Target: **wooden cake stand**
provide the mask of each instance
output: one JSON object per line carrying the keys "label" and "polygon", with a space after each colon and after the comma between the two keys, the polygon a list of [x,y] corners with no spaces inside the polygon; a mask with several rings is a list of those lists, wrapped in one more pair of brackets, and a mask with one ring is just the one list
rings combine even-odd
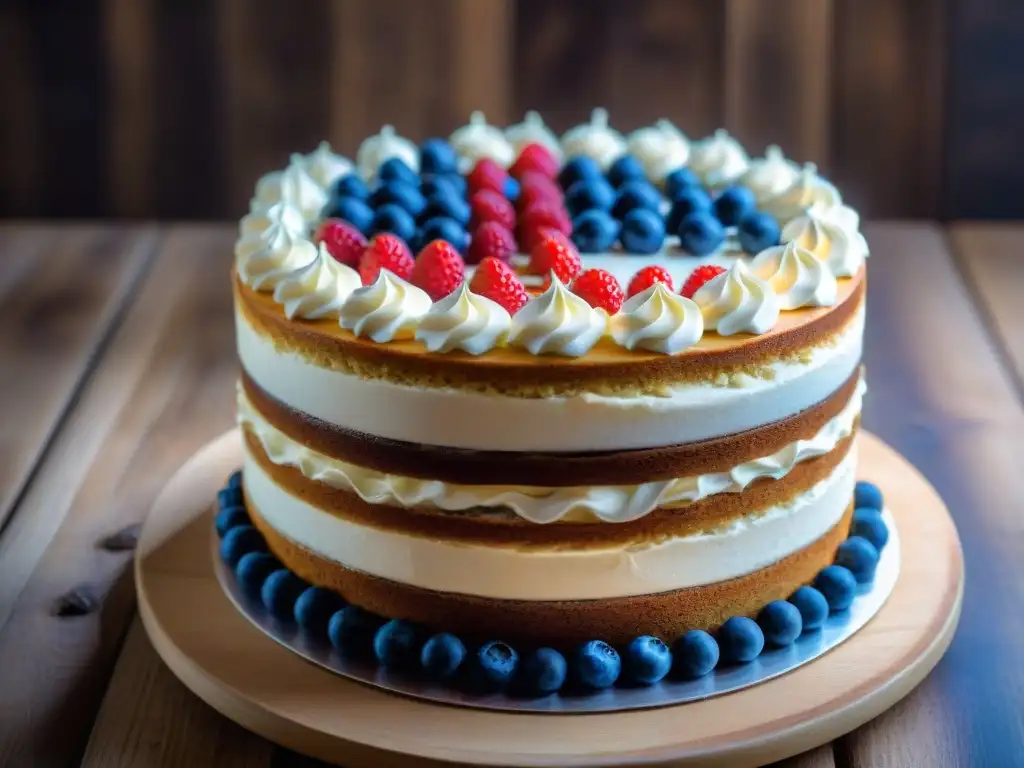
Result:
{"label": "wooden cake stand", "polygon": [[828,742],[870,720],[908,694],[938,662],[954,635],[963,593],[963,558],[955,527],[939,495],[907,461],[871,434],[860,433],[860,475],[880,485],[898,527],[901,552],[900,576],[893,592],[878,614],[854,636],[820,658],[782,676],[731,694],[659,709],[601,714],[532,714],[486,711],[440,705],[402,697],[350,680],[310,664],[266,636],[236,610],[217,582],[211,555],[212,501],[227,476],[241,464],[241,442],[234,430],[202,448],[175,475],[158,498],[142,530],[134,568],[140,613],[153,645],[172,671],[198,696],[226,716],[258,734],[301,753],[348,765],[403,765],[570,766],[593,765],[752,766],[772,762]]}

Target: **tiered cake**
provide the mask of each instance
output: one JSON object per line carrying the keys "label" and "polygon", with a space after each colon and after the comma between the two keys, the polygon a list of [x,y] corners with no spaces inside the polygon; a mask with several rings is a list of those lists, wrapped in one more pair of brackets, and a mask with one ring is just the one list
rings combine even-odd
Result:
{"label": "tiered cake", "polygon": [[851,524],[856,459],[853,445],[864,388],[860,371],[867,248],[856,215],[812,165],[796,166],[775,148],[753,160],[725,131],[693,143],[665,120],[624,138],[598,109],[591,120],[557,139],[534,113],[504,132],[475,117],[450,137],[417,147],[388,128],[367,139],[353,164],[324,146],[259,181],[251,213],[242,220],[234,278],[239,361],[238,417],[245,443],[243,483],[248,512],[276,560],[307,583],[335,591],[351,606],[475,643],[497,639],[520,649],[548,646],[565,651],[596,639],[619,647],[648,634],[669,642],[694,629],[714,631],[731,617],[756,617],[768,603],[788,598],[832,561]]}

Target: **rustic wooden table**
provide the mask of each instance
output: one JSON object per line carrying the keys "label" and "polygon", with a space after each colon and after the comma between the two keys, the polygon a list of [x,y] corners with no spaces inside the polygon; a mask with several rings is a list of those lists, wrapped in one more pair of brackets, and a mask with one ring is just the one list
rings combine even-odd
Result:
{"label": "rustic wooden table", "polygon": [[[304,768],[320,764],[268,743],[222,717],[186,690],[158,660],[135,614],[130,564],[133,535],[164,480],[197,448],[232,425],[236,366],[227,272],[236,230],[228,225],[130,226],[11,224],[0,227],[0,483],[0,766],[8,767]],[[1020,510],[1021,455],[1024,451],[1024,253],[1024,226],[962,224],[944,229],[928,223],[878,223],[866,228],[872,251],[866,361],[871,388],[864,424],[914,462],[944,496],[958,524],[966,556],[966,595],[960,628],[946,657],[918,690],[883,716],[832,744],[782,763],[799,768],[1005,766],[1024,765],[1024,669],[1018,659],[1024,631],[1024,517]]]}

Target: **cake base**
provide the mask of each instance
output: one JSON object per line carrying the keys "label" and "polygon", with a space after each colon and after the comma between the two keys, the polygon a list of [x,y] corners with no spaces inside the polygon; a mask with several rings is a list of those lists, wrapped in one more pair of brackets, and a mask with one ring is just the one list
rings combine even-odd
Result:
{"label": "cake base", "polygon": [[308,663],[258,630],[232,604],[218,584],[209,547],[211,497],[240,461],[240,440],[234,430],[203,448],[174,476],[157,500],[141,534],[135,565],[140,614],[155,648],[174,673],[201,698],[229,718],[282,745],[328,761],[364,765],[659,765],[760,765],[806,750],[846,733],[891,706],[921,681],[949,646],[959,615],[963,589],[962,555],[955,527],[936,492],[905,460],[870,434],[860,436],[860,475],[880,485],[900,533],[900,575],[893,592],[878,614],[853,637],[818,659],[787,674],[737,692],[677,706],[642,711],[577,715],[507,713],[444,706],[402,697],[340,677]]}

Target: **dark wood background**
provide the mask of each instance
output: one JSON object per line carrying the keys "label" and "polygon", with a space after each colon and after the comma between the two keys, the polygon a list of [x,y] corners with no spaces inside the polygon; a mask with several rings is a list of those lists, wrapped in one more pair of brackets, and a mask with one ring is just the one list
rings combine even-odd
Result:
{"label": "dark wood background", "polygon": [[583,120],[593,106],[607,106],[617,127],[628,131],[665,115],[695,138],[724,124],[755,151],[774,141],[798,159],[814,159],[868,215],[942,218],[1024,216],[1024,154],[1015,151],[1024,125],[1024,4],[1012,0],[289,0],[0,0],[0,214],[13,216],[233,218],[243,212],[258,174],[285,165],[289,151],[308,150],[324,137],[348,155],[385,121],[414,139],[448,133],[478,107],[497,123],[517,122],[528,107],[540,110],[559,131]]}

